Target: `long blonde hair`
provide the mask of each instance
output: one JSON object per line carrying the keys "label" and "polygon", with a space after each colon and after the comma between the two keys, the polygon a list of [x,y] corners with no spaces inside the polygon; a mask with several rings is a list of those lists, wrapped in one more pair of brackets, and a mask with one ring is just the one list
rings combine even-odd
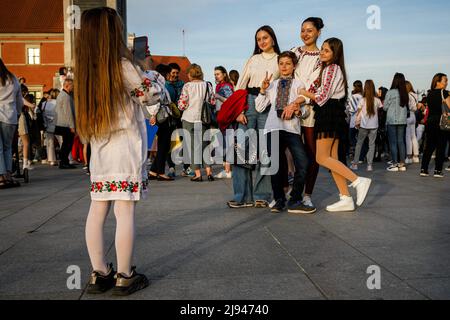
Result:
{"label": "long blonde hair", "polygon": [[75,79],[74,87],[77,133],[83,140],[88,141],[93,138],[101,138],[108,137],[117,125],[119,108],[124,108],[126,93],[122,73],[122,57],[131,60],[131,55],[124,42],[123,35],[123,22],[115,10],[107,7],[102,7],[84,11],[81,18],[81,28],[77,30],[75,52]]}

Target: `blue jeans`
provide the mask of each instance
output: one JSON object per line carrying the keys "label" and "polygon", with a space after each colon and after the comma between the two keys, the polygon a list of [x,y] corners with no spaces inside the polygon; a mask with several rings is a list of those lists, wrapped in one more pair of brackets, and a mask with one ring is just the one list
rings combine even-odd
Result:
{"label": "blue jeans", "polygon": [[15,131],[17,126],[1,122],[0,121],[0,175],[3,175],[7,173],[7,171],[12,172],[12,145]]}
{"label": "blue jeans", "polygon": [[[241,202],[252,202],[256,200],[264,200],[269,201],[272,195],[271,182],[270,176],[261,174],[261,164],[257,163],[255,175],[255,182],[253,183],[253,171],[236,165],[233,166],[233,181],[234,201]],[[246,115],[248,121],[247,125],[239,124],[238,129],[241,129],[245,131],[249,129],[256,129],[254,130],[264,129],[268,114],[268,110],[263,113],[258,113],[255,108],[255,102],[256,96],[248,94],[248,106],[249,108]]]}
{"label": "blue jeans", "polygon": [[[307,154],[300,135],[299,135],[284,131],[279,131],[279,142],[278,140],[279,150],[280,154],[284,153],[286,149],[289,149],[293,158],[295,169],[293,186],[290,194],[292,201],[298,201],[302,200],[302,195],[305,183],[307,170],[309,163],[308,155]],[[284,179],[283,175],[286,174],[283,170],[279,170],[276,174],[271,176],[271,181],[275,200],[281,200],[286,201],[284,189]],[[269,157],[271,154],[271,145],[278,142],[277,141],[272,141],[272,135],[269,133],[268,142]]]}
{"label": "blue jeans", "polygon": [[388,135],[391,154],[393,163],[404,163],[406,156],[406,144],[405,140],[406,130],[406,124],[404,125],[387,125],[387,129]]}

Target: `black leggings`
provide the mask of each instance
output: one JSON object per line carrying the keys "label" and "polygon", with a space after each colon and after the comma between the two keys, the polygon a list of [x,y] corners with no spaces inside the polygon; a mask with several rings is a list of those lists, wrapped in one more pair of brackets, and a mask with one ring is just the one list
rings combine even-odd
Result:
{"label": "black leggings", "polygon": [[155,160],[152,164],[151,171],[161,175],[165,174],[165,166],[166,162],[170,157],[169,153],[170,149],[172,131],[167,120],[163,123],[158,125],[157,140],[157,154]]}

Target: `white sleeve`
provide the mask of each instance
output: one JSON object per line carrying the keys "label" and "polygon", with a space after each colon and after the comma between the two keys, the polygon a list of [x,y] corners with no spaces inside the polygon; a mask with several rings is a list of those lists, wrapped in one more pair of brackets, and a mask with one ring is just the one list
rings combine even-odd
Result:
{"label": "white sleeve", "polygon": [[255,102],[255,108],[257,112],[261,113],[265,111],[267,107],[270,103],[270,100],[268,96],[268,92],[266,92],[265,95],[260,94],[256,97]]}
{"label": "white sleeve", "polygon": [[409,110],[413,112],[415,112],[417,109],[417,101],[413,95],[411,93],[409,96]]}
{"label": "white sleeve", "polygon": [[236,90],[243,89],[244,91],[247,87],[249,80],[250,82],[249,68],[251,60],[251,57],[246,63],[244,67],[241,75],[236,86]]}
{"label": "white sleeve", "polygon": [[127,90],[129,90],[129,93],[134,100],[138,102],[143,106],[148,105],[154,105],[159,103],[162,90],[160,86],[156,83],[151,81],[140,68],[134,66],[131,62],[127,60],[123,60],[122,64],[125,81]]}
{"label": "white sleeve", "polygon": [[340,68],[336,64],[332,64],[324,69],[322,77],[322,82],[321,86],[316,94],[316,102],[319,106],[323,106],[329,99],[331,99],[337,88],[337,85],[341,76]]}
{"label": "white sleeve", "polygon": [[264,95],[260,94],[259,93],[255,100],[255,107],[256,111],[260,113],[264,112],[269,105],[271,100],[271,93],[273,90],[274,86],[274,82],[272,82],[269,87],[266,91]]}
{"label": "white sleeve", "polygon": [[302,88],[303,89],[307,90],[306,85],[304,82],[298,79],[299,83],[299,87],[298,85],[296,92],[297,90],[297,96],[299,97],[303,97],[305,100],[305,104],[309,105],[310,103],[311,105],[311,102],[309,98],[303,95],[300,95],[299,92]]}

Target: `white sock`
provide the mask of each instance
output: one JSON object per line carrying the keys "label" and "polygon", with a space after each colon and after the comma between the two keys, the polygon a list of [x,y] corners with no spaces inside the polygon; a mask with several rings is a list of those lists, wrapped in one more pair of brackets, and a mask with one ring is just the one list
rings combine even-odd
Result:
{"label": "white sock", "polygon": [[111,202],[107,201],[92,201],[86,223],[86,227],[85,234],[88,251],[93,270],[107,274],[108,270],[107,264],[105,259],[103,229],[105,221],[108,214]]}
{"label": "white sock", "polygon": [[114,212],[117,224],[116,227],[116,234],[115,239],[116,253],[118,264],[118,273],[122,273],[128,276],[131,274],[131,263],[133,252],[135,233],[135,221],[134,217],[135,201],[115,201],[114,208]]}

